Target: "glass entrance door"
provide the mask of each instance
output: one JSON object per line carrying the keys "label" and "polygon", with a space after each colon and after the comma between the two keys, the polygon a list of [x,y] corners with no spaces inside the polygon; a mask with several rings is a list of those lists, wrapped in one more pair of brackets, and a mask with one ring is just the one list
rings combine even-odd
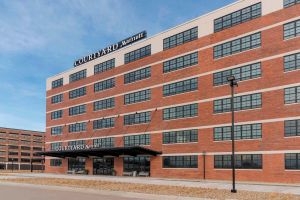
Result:
{"label": "glass entrance door", "polygon": [[94,158],[93,161],[93,174],[96,175],[113,175],[114,173],[114,158]]}

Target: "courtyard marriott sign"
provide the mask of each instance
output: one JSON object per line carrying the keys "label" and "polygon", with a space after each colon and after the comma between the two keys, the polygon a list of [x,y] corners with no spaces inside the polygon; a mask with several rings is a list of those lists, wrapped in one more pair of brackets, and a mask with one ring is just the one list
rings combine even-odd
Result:
{"label": "courtyard marriott sign", "polygon": [[76,67],[82,64],[86,63],[90,61],[108,54],[122,48],[138,41],[142,39],[147,37],[147,32],[145,31],[143,31],[139,33],[132,36],[117,43],[109,46],[96,52],[82,58],[75,61],[74,63],[74,67]]}
{"label": "courtyard marriott sign", "polygon": [[102,147],[99,145],[89,145],[86,144],[82,145],[74,145],[64,146],[60,146],[54,149],[56,151],[68,151],[83,150],[92,149]]}

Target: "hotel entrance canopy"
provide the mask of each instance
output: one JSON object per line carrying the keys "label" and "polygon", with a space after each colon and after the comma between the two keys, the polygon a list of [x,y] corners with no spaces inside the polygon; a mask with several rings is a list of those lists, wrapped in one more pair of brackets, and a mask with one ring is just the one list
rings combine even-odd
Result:
{"label": "hotel entrance canopy", "polygon": [[39,154],[42,155],[46,156],[63,158],[70,157],[88,157],[93,156],[98,157],[109,156],[113,156],[117,157],[122,156],[131,156],[146,155],[155,156],[159,154],[161,154],[161,152],[160,152],[146,148],[139,146],[134,146],[132,147],[121,147],[101,148],[95,148],[87,149],[75,150],[55,151],[40,152]]}

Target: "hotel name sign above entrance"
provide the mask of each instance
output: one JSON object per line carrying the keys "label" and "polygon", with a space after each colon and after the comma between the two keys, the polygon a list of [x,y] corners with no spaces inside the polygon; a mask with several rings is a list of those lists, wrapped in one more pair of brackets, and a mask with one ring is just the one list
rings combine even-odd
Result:
{"label": "hotel name sign above entrance", "polygon": [[83,64],[95,59],[103,56],[113,52],[124,47],[134,43],[138,41],[147,37],[147,32],[145,31],[143,31],[141,32],[123,40],[119,42],[109,46],[96,52],[82,58],[75,61],[74,63],[74,67],[76,67]]}

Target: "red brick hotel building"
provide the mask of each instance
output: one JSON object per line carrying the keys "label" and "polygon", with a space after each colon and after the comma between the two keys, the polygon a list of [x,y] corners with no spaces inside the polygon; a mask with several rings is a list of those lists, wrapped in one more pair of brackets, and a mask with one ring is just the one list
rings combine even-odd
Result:
{"label": "red brick hotel building", "polygon": [[47,82],[47,115],[45,164],[46,172],[59,173],[83,173],[121,176],[126,175],[194,179],[208,179],[231,180],[231,117],[230,88],[227,81],[227,76],[234,75],[238,80],[240,86],[236,89],[234,103],[236,123],[235,127],[237,180],[246,181],[300,183],[300,15],[300,0],[241,0],[234,3],[148,38],[145,31],[76,61],[71,69],[49,78]]}

